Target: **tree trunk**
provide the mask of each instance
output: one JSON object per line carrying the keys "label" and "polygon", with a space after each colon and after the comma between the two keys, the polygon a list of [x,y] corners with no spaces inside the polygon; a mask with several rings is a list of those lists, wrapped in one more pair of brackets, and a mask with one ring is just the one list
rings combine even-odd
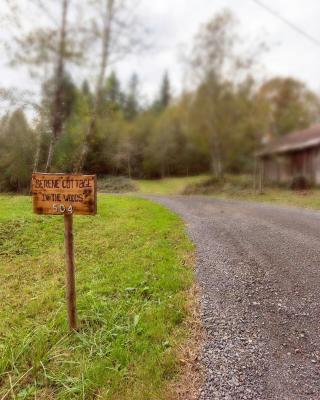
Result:
{"label": "tree trunk", "polygon": [[128,165],[128,176],[131,180],[132,175],[131,172],[131,162],[130,157],[129,155],[127,163]]}
{"label": "tree trunk", "polygon": [[75,168],[75,172],[81,172],[85,164],[87,156],[89,149],[89,145],[90,139],[94,131],[98,115],[100,105],[101,101],[101,96],[102,88],[104,83],[106,70],[108,62],[110,46],[110,42],[112,29],[112,24],[114,17],[114,6],[115,0],[106,0],[106,17],[104,21],[104,28],[102,38],[102,48],[100,64],[100,69],[97,81],[96,87],[95,98],[90,122],[87,129],[82,150],[80,155],[79,160]]}
{"label": "tree trunk", "polygon": [[165,172],[166,170],[164,162],[162,162],[161,165],[161,177],[162,179],[165,178]]}
{"label": "tree trunk", "polygon": [[38,169],[39,161],[40,157],[40,153],[41,143],[40,136],[41,135],[37,134],[36,148],[36,152],[34,158],[33,168],[33,172],[36,172]]}
{"label": "tree trunk", "polygon": [[49,172],[52,164],[53,155],[55,144],[55,139],[52,137],[50,141],[48,152],[46,165],[45,170],[45,172]]}
{"label": "tree trunk", "polygon": [[52,109],[52,113],[51,128],[52,128],[50,145],[49,146],[47,159],[46,166],[46,172],[50,171],[53,159],[54,149],[56,142],[61,135],[63,130],[63,110],[64,106],[63,101],[63,81],[64,75],[65,53],[67,30],[67,17],[69,2],[71,0],[63,0],[62,7],[62,19],[61,23],[59,45],[57,57],[57,64],[55,76],[55,84],[56,86],[54,96]]}
{"label": "tree trunk", "polygon": [[222,160],[221,147],[218,143],[215,142],[213,148],[211,160],[211,170],[213,175],[219,179],[223,177],[224,173]]}

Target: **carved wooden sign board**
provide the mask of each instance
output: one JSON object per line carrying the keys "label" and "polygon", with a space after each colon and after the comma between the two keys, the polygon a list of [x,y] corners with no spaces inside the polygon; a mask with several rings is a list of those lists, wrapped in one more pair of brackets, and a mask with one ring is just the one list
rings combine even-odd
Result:
{"label": "carved wooden sign board", "polygon": [[56,215],[71,214],[76,215],[96,215],[97,207],[96,175],[53,174],[46,173],[32,173],[32,180],[33,209],[36,214]]}

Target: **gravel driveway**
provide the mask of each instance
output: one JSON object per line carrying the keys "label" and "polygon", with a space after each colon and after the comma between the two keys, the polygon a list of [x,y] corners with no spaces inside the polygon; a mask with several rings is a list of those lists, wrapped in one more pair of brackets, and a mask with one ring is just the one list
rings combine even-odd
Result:
{"label": "gravel driveway", "polygon": [[320,399],[320,213],[296,209],[241,202],[217,200],[207,197],[175,197],[169,198],[149,196],[153,199],[167,206],[182,216],[187,223],[188,231],[197,248],[197,275],[202,294],[201,303],[203,321],[207,335],[202,357],[205,370],[205,382],[200,396],[201,400],[229,399],[234,400],[248,399],[257,400],[289,400]]}

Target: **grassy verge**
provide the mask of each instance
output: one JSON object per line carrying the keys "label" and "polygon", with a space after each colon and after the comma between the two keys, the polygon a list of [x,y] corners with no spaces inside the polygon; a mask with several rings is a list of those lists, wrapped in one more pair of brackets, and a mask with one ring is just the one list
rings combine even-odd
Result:
{"label": "grassy verge", "polygon": [[227,175],[223,181],[218,181],[209,177],[208,175],[199,175],[201,176],[190,177],[168,178],[156,180],[140,180],[130,181],[129,179],[121,181],[120,190],[118,182],[114,180],[114,184],[110,190],[118,193],[124,186],[121,182],[129,182],[129,185],[126,184],[124,190],[131,192],[136,191],[137,193],[159,195],[210,195],[218,198],[250,201],[270,203],[281,205],[303,207],[301,208],[320,209],[320,189],[314,189],[307,191],[298,192],[283,188],[266,187],[263,194],[254,193],[253,188],[253,176],[245,175],[238,176],[234,175]]}
{"label": "grassy verge", "polygon": [[176,350],[184,341],[187,333],[184,324],[188,311],[186,295],[193,281],[191,263],[192,246],[185,235],[183,225],[178,217],[160,206],[147,201],[130,197],[118,197],[100,195],[99,200],[99,214],[95,217],[75,217],[75,246],[76,250],[78,309],[81,327],[78,334],[69,335],[67,331],[64,290],[63,220],[59,217],[40,217],[31,214],[31,201],[29,197],[0,196],[0,397],[16,399],[129,399],[149,400],[167,398],[166,386],[177,375],[177,359]]}
{"label": "grassy verge", "polygon": [[262,194],[254,193],[253,186],[253,180],[251,176],[241,175],[243,176],[234,176],[230,175],[225,177],[223,181],[212,178],[205,181],[193,183],[187,186],[184,191],[184,194],[200,194],[211,195],[218,198],[240,200],[262,202],[290,206],[295,206],[305,208],[320,209],[320,190],[316,189],[305,191],[295,191],[283,188],[268,187],[264,188],[264,192]]}
{"label": "grassy verge", "polygon": [[167,178],[156,180],[138,180],[134,181],[137,187],[139,192],[146,194],[163,195],[175,195],[182,194],[185,189],[188,185],[193,184],[200,183],[208,179],[208,175],[200,175],[198,176],[185,177],[171,178]]}
{"label": "grassy verge", "polygon": [[251,201],[281,205],[292,206],[304,208],[315,209],[320,209],[320,189],[315,189],[310,191],[304,192],[295,192],[291,190],[282,189],[266,188],[263,194],[245,193],[219,193],[214,196],[220,198],[229,199]]}

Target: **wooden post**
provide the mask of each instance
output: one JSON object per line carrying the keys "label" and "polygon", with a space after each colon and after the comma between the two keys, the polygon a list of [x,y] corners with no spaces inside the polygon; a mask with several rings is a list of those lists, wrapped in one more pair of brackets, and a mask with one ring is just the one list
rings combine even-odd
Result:
{"label": "wooden post", "polygon": [[259,194],[263,194],[264,186],[264,160],[262,159],[260,159],[259,168]]}
{"label": "wooden post", "polygon": [[70,330],[77,330],[77,317],[76,300],[75,277],[74,251],[73,246],[73,215],[65,213],[64,216],[65,238],[65,246],[66,268],[66,296],[68,317],[69,327]]}
{"label": "wooden post", "polygon": [[254,164],[254,185],[253,183],[254,189],[254,194],[256,194],[257,188],[257,158],[255,155]]}
{"label": "wooden post", "polygon": [[66,279],[66,300],[67,306],[69,327],[71,331],[77,330],[77,316],[76,299],[75,276],[74,250],[73,245],[73,215],[96,215],[97,209],[97,181],[95,175],[62,174],[60,173],[53,174],[49,173],[34,172],[32,175],[32,187],[33,209],[36,214],[43,215],[64,215]]}

